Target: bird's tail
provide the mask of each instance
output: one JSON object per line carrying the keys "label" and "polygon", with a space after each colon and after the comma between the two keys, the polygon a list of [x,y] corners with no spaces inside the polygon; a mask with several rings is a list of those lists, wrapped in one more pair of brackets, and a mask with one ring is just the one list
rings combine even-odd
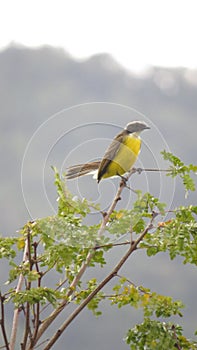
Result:
{"label": "bird's tail", "polygon": [[93,162],[92,162],[84,164],[75,165],[68,168],[65,175],[66,179],[74,179],[74,178],[95,173],[98,169],[100,165],[100,161],[95,161]]}

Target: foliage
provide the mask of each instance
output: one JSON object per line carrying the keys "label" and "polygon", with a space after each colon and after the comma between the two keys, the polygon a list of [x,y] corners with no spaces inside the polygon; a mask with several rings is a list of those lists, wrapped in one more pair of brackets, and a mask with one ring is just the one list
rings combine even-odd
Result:
{"label": "foliage", "polygon": [[162,322],[154,320],[150,320],[149,318],[145,318],[143,323],[135,326],[134,328],[129,330],[127,334],[126,341],[130,346],[130,350],[154,350],[173,349],[196,350],[197,343],[189,341],[182,335],[182,329],[179,325],[175,325],[171,323]]}
{"label": "foliage", "polygon": [[158,199],[154,197],[149,193],[142,194],[142,191],[136,191],[137,196],[137,200],[133,204],[133,209],[130,210],[122,209],[117,212],[115,210],[111,216],[110,224],[107,229],[111,234],[122,235],[126,235],[124,234],[131,231],[138,234],[143,231],[148,221],[152,216],[152,212],[157,212],[161,214],[165,214],[164,207],[165,209],[165,203],[160,203]]}
{"label": "foliage", "polygon": [[[127,277],[120,277],[118,273],[131,254],[138,249],[144,249],[149,257],[162,252],[167,252],[172,260],[177,256],[183,256],[183,263],[197,264],[197,205],[180,206],[168,212],[166,205],[149,193],[136,192],[136,199],[130,209],[115,210],[116,204],[125,185],[121,185],[113,202],[113,209],[104,214],[100,224],[87,225],[84,220],[95,205],[86,200],[73,197],[66,187],[57,170],[54,167],[55,180],[58,196],[58,210],[56,215],[39,219],[26,223],[19,233],[18,237],[10,238],[0,238],[0,258],[9,259],[10,267],[7,286],[14,282],[17,288],[10,287],[5,294],[0,294],[1,308],[1,325],[5,347],[9,349],[5,326],[5,310],[7,303],[14,305],[14,319],[16,320],[20,311],[25,309],[25,330],[21,345],[22,350],[33,349],[45,331],[71,302],[76,310],[69,316],[43,349],[48,350],[84,307],[88,307],[97,317],[101,314],[99,307],[104,299],[120,308],[125,306],[142,310],[143,314],[142,323],[129,330],[126,339],[131,349],[194,349],[196,344],[183,336],[181,327],[177,324],[166,322],[166,319],[182,317],[183,303],[178,300],[174,300],[169,296],[162,295],[152,291],[143,286],[135,286]],[[107,262],[105,252],[117,248],[116,246],[125,246],[125,253],[112,270],[102,281],[98,282],[96,277],[85,280],[84,273],[87,268],[103,267]],[[187,192],[196,190],[190,173],[196,171],[196,167],[192,165],[187,166],[178,158],[164,151],[162,156],[172,164],[167,171],[167,175],[181,177]],[[118,281],[113,283],[111,293],[106,294],[103,289],[115,276]],[[45,275],[51,277],[51,286],[46,285]],[[41,318],[43,309],[47,318]],[[121,235],[121,243],[115,242]],[[16,340],[11,339],[12,346]],[[171,215],[167,220],[166,214]],[[20,256],[21,262],[17,263]]]}
{"label": "foliage", "polygon": [[171,259],[173,259],[178,255],[184,257],[184,264],[189,263],[197,265],[197,221],[196,223],[197,206],[190,205],[186,207],[182,206],[174,210],[174,216],[172,219],[159,223],[155,230],[154,234],[147,234],[144,240],[141,245],[141,247],[146,248],[148,256],[154,255],[160,252],[168,251]]}
{"label": "foliage", "polygon": [[157,293],[153,292],[146,288],[142,287],[137,287],[132,284],[126,284],[125,286],[126,279],[122,278],[120,281],[120,283],[114,286],[113,289],[116,293],[110,298],[112,300],[112,304],[117,304],[119,308],[126,305],[129,305],[133,307],[142,309],[145,317],[155,316],[157,317],[169,317],[173,315],[177,315],[182,316],[180,309],[184,307],[181,301],[173,301],[171,297],[159,295]]}
{"label": "foliage", "polygon": [[16,256],[16,252],[14,248],[12,247],[16,244],[18,244],[20,243],[17,237],[15,238],[4,237],[0,237],[0,256],[1,260],[3,258],[12,259]]}
{"label": "foliage", "polygon": [[195,191],[195,182],[193,179],[190,174],[191,173],[197,174],[197,165],[189,164],[191,165],[186,166],[179,158],[171,153],[164,150],[160,153],[163,155],[164,159],[170,161],[171,164],[169,168],[168,176],[172,176],[173,178],[179,175],[183,182],[183,184],[186,190],[186,196],[188,195],[188,191]]}

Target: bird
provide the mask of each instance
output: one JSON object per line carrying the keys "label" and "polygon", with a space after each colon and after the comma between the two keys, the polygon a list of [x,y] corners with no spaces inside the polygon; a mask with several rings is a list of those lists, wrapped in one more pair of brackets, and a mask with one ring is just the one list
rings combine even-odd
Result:
{"label": "bird", "polygon": [[116,176],[124,177],[122,176],[131,169],[136,161],[140,152],[141,146],[141,141],[140,134],[143,130],[151,128],[144,122],[142,121],[133,121],[128,123],[125,127],[120,133],[116,135],[112,142],[107,149],[101,161],[96,161],[70,166],[67,170],[65,176],[67,180],[77,178],[84,175],[94,174],[94,177],[96,177],[98,183],[103,179],[104,179]]}

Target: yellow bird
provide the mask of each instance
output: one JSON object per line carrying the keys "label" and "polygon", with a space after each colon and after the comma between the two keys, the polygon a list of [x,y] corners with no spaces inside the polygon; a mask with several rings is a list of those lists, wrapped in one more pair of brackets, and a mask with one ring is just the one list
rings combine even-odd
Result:
{"label": "yellow bird", "polygon": [[141,145],[141,141],[140,134],[143,130],[151,128],[144,122],[140,121],[134,121],[127,124],[125,128],[115,137],[110,145],[107,149],[101,161],[96,161],[83,164],[76,165],[69,167],[66,173],[66,178],[71,179],[85,175],[96,173],[97,182],[99,183],[101,179],[103,179],[115,176],[122,176],[132,168],[140,152]]}

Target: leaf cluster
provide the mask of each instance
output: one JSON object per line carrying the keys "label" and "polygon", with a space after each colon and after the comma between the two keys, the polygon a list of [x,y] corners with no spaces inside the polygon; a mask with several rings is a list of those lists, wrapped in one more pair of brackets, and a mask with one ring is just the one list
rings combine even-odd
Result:
{"label": "leaf cluster", "polygon": [[182,329],[179,325],[175,325],[171,323],[162,322],[155,320],[150,320],[149,318],[145,318],[143,323],[137,325],[133,328],[128,331],[126,339],[127,344],[129,344],[131,350],[158,350],[169,349],[174,350],[172,349],[196,350],[197,343],[190,341],[184,337],[182,333]]}
{"label": "leaf cluster", "polygon": [[123,209],[118,211],[114,211],[110,218],[110,222],[107,229],[111,234],[115,234],[116,236],[123,235],[129,232],[131,233],[135,232],[136,234],[140,234],[144,229],[150,219],[154,213],[165,214],[165,208],[166,204],[159,201],[160,200],[149,193],[142,194],[140,190],[136,191],[137,199],[133,204],[133,208],[129,210]]}
{"label": "leaf cluster", "polygon": [[[79,304],[88,297],[93,290],[97,287],[98,283],[96,279],[97,278],[91,278],[87,283],[87,288],[81,288],[81,290],[80,291],[75,293],[74,302],[77,302],[75,303]],[[88,304],[87,306],[89,310],[91,310],[95,316],[99,316],[103,313],[98,309],[100,303],[103,299],[105,297],[103,292],[99,292]]]}
{"label": "leaf cluster", "polygon": [[119,283],[112,288],[115,293],[110,299],[112,300],[112,304],[116,304],[120,308],[126,305],[129,305],[133,307],[142,309],[145,317],[155,316],[156,318],[162,317],[167,318],[176,315],[183,316],[180,310],[184,307],[181,301],[173,301],[171,297],[167,296],[160,295],[155,292],[152,292],[148,289],[143,287],[137,287],[132,284],[128,284],[126,279],[122,278]]}
{"label": "leaf cluster", "polygon": [[171,153],[164,150],[160,153],[163,155],[164,160],[168,160],[171,164],[169,168],[169,173],[168,171],[167,176],[171,176],[173,178],[177,176],[181,176],[179,177],[181,178],[186,191],[186,196],[188,195],[188,191],[195,191],[195,182],[193,178],[192,179],[191,174],[197,174],[197,165],[189,164],[191,165],[186,165],[176,156]]}
{"label": "leaf cluster", "polygon": [[29,303],[30,305],[34,305],[37,303],[41,303],[41,305],[45,305],[45,304],[49,303],[55,307],[57,306],[58,302],[58,300],[65,298],[65,293],[63,293],[57,290],[51,289],[53,288],[43,287],[39,287],[35,288],[33,287],[29,290],[25,290],[15,293],[15,291],[10,292],[9,297],[6,301],[11,301],[15,304],[15,308],[22,308],[25,303]]}
{"label": "leaf cluster", "polygon": [[15,245],[16,245],[18,241],[18,237],[13,238],[7,237],[0,237],[0,259],[5,258],[7,259],[11,259],[15,258],[16,254],[16,249]]}
{"label": "leaf cluster", "polygon": [[144,240],[141,244],[141,248],[146,248],[148,256],[156,255],[159,252],[163,252],[168,251],[171,259],[173,259],[178,255],[184,257],[184,263],[189,263],[197,265],[197,224],[196,220],[197,210],[197,206],[190,205],[186,207],[182,206],[174,210],[174,216],[169,220],[163,222],[159,222],[154,233],[148,233]]}

